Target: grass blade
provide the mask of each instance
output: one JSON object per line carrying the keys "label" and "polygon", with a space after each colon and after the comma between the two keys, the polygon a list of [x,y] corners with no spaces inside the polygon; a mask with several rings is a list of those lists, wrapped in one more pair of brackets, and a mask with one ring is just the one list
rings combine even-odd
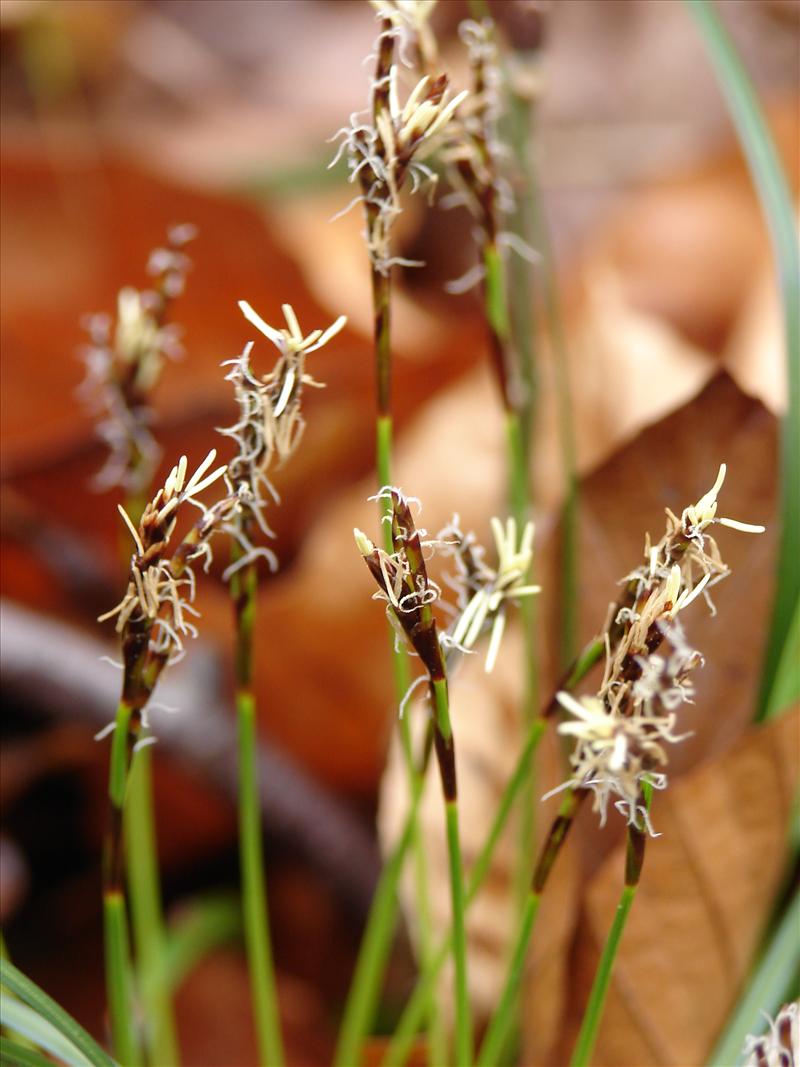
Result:
{"label": "grass blade", "polygon": [[55,1056],[70,1067],[87,1067],[89,1060],[67,1039],[36,1011],[10,994],[6,994],[0,998],[0,1026],[31,1042],[37,1047]]}
{"label": "grass blade", "polygon": [[0,1034],[0,1067],[53,1067],[52,1061],[44,1057],[35,1050],[18,1044]]}
{"label": "grass blade", "polygon": [[0,962],[0,984],[9,990],[46,1020],[81,1052],[93,1067],[114,1067],[114,1061],[76,1021],[42,990],[7,960],[3,959]]}
{"label": "grass blade", "polygon": [[752,85],[734,45],[710,0],[684,0],[697,24],[745,154],[771,237],[782,301],[784,338],[786,349],[789,409],[782,426],[781,451],[781,512],[782,524],[778,554],[776,591],[764,662],[757,720],[765,719],[771,704],[771,695],[800,595],[800,488],[800,250],[798,246],[792,201],[787,182]]}

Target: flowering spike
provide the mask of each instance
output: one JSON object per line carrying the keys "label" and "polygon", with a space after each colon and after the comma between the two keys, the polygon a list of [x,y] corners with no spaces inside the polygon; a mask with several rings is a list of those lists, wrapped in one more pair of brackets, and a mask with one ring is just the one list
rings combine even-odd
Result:
{"label": "flowering spike", "polygon": [[652,833],[641,787],[646,783],[658,790],[666,786],[667,747],[689,735],[675,733],[676,709],[693,698],[690,673],[702,663],[702,656],[688,645],[678,617],[691,603],[729,572],[714,541],[705,531],[716,519],[717,497],[727,472],[723,463],[713,487],[694,505],[686,508],[679,519],[667,509],[667,531],[654,547],[646,538],[643,564],[627,576],[625,598],[616,608],[605,636],[606,658],[604,676],[597,696],[576,698],[560,692],[557,701],[575,719],[560,724],[559,732],[577,739],[571,759],[572,777],[563,787],[587,788],[594,792],[594,806],[604,823],[610,799],[632,824],[642,821]]}

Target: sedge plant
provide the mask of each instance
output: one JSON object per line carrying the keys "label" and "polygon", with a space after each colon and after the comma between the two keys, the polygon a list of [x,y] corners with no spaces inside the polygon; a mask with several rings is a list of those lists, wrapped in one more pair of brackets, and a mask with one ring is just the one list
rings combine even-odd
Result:
{"label": "sedge plant", "polygon": [[[119,510],[133,540],[127,589],[121,601],[99,621],[115,618],[122,656],[123,676],[121,695],[115,719],[103,733],[112,732],[109,774],[109,821],[104,854],[104,915],[107,986],[114,1050],[124,1065],[142,1063],[141,1043],[135,1019],[124,876],[123,822],[132,762],[137,751],[149,741],[147,708],[163,669],[184,656],[184,638],[196,636],[198,630],[190,620],[196,585],[193,564],[211,561],[211,537],[225,528],[241,504],[235,494],[228,494],[209,508],[197,496],[225,475],[225,466],[211,470],[216,454],[213,449],[188,479],[186,457],[182,457],[142,513],[137,525],[120,505]],[[176,536],[177,521],[186,513],[185,504],[193,504],[201,514],[179,541]]]}
{"label": "sedge plant", "polygon": [[291,305],[284,305],[285,328],[277,329],[271,326],[244,300],[239,305],[246,319],[278,350],[278,360],[269,375],[257,376],[250,365],[252,342],[235,361],[227,378],[232,382],[240,417],[233,427],[220,431],[233,439],[238,449],[227,470],[241,504],[229,526],[232,537],[231,562],[225,573],[234,610],[235,646],[234,660],[235,692],[239,745],[239,830],[244,929],[250,975],[252,1003],[261,1064],[276,1067],[284,1062],[278,1002],[268,922],[263,843],[257,773],[257,707],[253,679],[253,638],[256,620],[260,557],[274,570],[278,562],[273,552],[256,544],[259,537],[272,537],[264,512],[269,498],[278,499],[268,477],[272,468],[286,462],[299,445],[305,425],[300,406],[305,388],[320,385],[305,370],[306,357],[329,342],[344,326],[346,319],[340,316],[330,327],[303,335]]}
{"label": "sedge plant", "polygon": [[[127,286],[118,293],[116,319],[101,314],[90,316],[86,324],[91,343],[83,350],[88,372],[79,390],[91,415],[96,419],[97,433],[108,449],[107,459],[93,481],[96,490],[117,489],[123,492],[124,509],[134,524],[139,522],[161,452],[153,433],[150,398],[167,360],[181,355],[177,328],[168,321],[173,300],[182,293],[190,262],[183,249],[196,233],[193,226],[186,224],[169,229],[164,247],[155,248],[148,259],[148,273],[154,277],[152,286],[142,291]],[[136,982],[147,1022],[144,1038],[147,1055],[153,1062],[174,1065],[180,1061],[171,997],[162,980],[166,940],[158,866],[150,752],[144,749],[131,776],[125,808],[128,877],[135,956]],[[128,545],[123,543],[120,552],[127,568],[129,552]]]}
{"label": "sedge plant", "polygon": [[[372,0],[380,23],[370,104],[367,115],[354,115],[349,126],[343,129],[340,151],[346,153],[350,181],[361,189],[354,202],[363,203],[372,295],[376,390],[376,469],[379,488],[392,484],[393,425],[392,404],[392,276],[394,267],[419,265],[393,253],[391,233],[402,210],[400,198],[403,187],[434,189],[435,175],[423,160],[437,146],[464,93],[450,99],[447,76],[422,76],[401,106],[398,88],[397,41],[411,43],[420,57],[431,55],[432,40],[428,23],[433,3]],[[347,1067],[358,1060],[362,1043],[370,1025],[396,919],[396,888],[403,866],[403,856],[394,855],[384,870],[367,924],[345,1009],[335,1058],[338,1067]],[[426,863],[416,820],[416,802],[411,799],[412,828],[409,843],[413,854],[422,962],[427,960],[429,942]],[[420,797],[424,784],[424,756],[415,755],[409,719],[401,717],[400,738],[410,797]],[[411,684],[407,659],[402,649],[395,649],[391,634],[396,699],[401,705]],[[443,1037],[435,1010],[431,1012],[430,1037],[435,1056],[444,1056]],[[381,518],[388,518],[388,501],[379,494]],[[384,550],[392,552],[389,525],[384,528]]]}
{"label": "sedge plant", "polygon": [[[448,658],[453,652],[470,652],[486,628],[491,631],[486,662],[487,671],[495,664],[505,625],[507,604],[538,592],[538,587],[526,584],[533,548],[533,526],[528,523],[518,543],[515,520],[509,519],[505,527],[496,519],[493,524],[498,554],[497,569],[488,568],[470,536],[465,536],[454,523],[436,541],[422,540],[406,498],[396,489],[388,486],[383,492],[391,504],[392,554],[380,549],[361,531],[355,530],[356,543],[380,590],[374,596],[387,604],[387,613],[425,669],[433,740],[443,797],[450,880],[450,894],[453,929],[451,946],[455,968],[455,1054],[457,1063],[472,1062],[472,1030],[467,971],[465,883],[461,851],[454,734],[448,692]],[[458,616],[448,632],[439,631],[434,611],[441,589],[429,576],[424,552],[439,545],[455,557],[461,584]]]}

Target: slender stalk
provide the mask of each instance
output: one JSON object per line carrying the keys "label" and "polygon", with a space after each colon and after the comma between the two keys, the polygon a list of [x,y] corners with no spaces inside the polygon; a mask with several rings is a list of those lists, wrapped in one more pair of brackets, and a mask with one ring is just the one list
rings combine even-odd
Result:
{"label": "slender stalk", "polygon": [[[501,260],[483,257],[486,274],[487,318],[491,329],[498,329],[495,344],[503,346],[508,377],[506,385],[506,428],[510,509],[520,529],[531,516],[533,501],[529,452],[536,422],[538,397],[532,309],[533,268],[524,256],[510,256],[507,276]],[[516,185],[515,208],[507,223],[523,244],[529,246],[533,243],[533,186],[530,150],[533,110],[531,101],[516,92],[505,61],[504,76],[508,114],[506,124],[514,157]],[[522,920],[527,912],[527,891],[536,845],[536,766],[532,760],[521,807],[515,891]],[[536,608],[532,600],[525,600],[520,606],[524,653],[524,682],[522,704],[522,721],[527,726],[536,718],[539,702]],[[503,311],[499,315],[489,304],[490,295]]]}
{"label": "slender stalk", "polygon": [[103,913],[105,948],[106,987],[113,1048],[117,1058],[124,1067],[137,1067],[144,1062],[139,1045],[132,1011],[133,980],[128,939],[128,927],[125,900],[121,890],[106,890],[103,899]]}
{"label": "slender stalk", "polygon": [[[391,396],[392,361],[391,338],[391,272],[383,273],[371,264],[376,378],[376,470],[379,489],[392,484],[393,426]],[[412,804],[411,850],[413,855],[416,908],[419,932],[418,951],[421,965],[425,966],[429,955],[431,938],[428,892],[427,860],[418,822],[416,806]],[[372,909],[368,921],[367,930],[373,929],[373,938],[382,937],[387,944],[375,959],[387,961],[389,944],[395,928],[398,903],[396,888],[402,869],[402,861],[396,869],[394,888],[385,892],[389,903],[385,908],[382,921],[376,930],[372,922]],[[400,721],[401,744],[409,790],[412,797],[423,789],[423,777],[414,755],[410,716],[404,715]],[[396,700],[399,706],[408,691],[411,681],[408,658],[403,648],[396,648],[394,629],[389,625],[389,640],[392,651],[392,665]],[[429,1013],[429,1036],[431,1052],[442,1052],[443,1032],[437,1004],[431,1003]],[[363,1039],[371,1025],[372,1017],[360,1014],[361,1033],[352,1037],[353,1047],[359,1056]],[[388,552],[392,551],[390,522],[383,522],[384,546]],[[391,507],[388,500],[381,500],[381,520],[390,513]],[[374,205],[367,204],[367,226]],[[373,971],[374,981],[379,984],[383,975]],[[376,99],[376,110],[382,106],[380,99]],[[372,907],[384,904],[376,899]]]}
{"label": "slender stalk", "polygon": [[478,1067],[486,1067],[499,1063],[505,1042],[513,1025],[517,1007],[517,1002],[523,977],[528,946],[541,901],[540,894],[529,892],[526,896],[517,940],[508,971],[504,988],[489,1030],[484,1039],[477,1061]]}
{"label": "slender stalk", "polygon": [[355,970],[349,988],[347,1001],[334,1056],[334,1067],[351,1067],[360,1063],[363,1038],[374,1016],[397,916],[396,892],[400,874],[415,831],[417,813],[422,790],[419,784],[414,791],[402,834],[382,869],[362,939]]}
{"label": "slender stalk", "polygon": [[124,894],[123,861],[123,813],[128,775],[139,714],[123,699],[117,709],[111,751],[109,773],[109,825],[105,841],[103,906],[107,997],[114,1053],[124,1067],[138,1067],[143,1061],[134,1019],[132,998],[134,986],[129,947],[127,913]]}
{"label": "slender stalk", "polygon": [[515,1022],[519,994],[524,973],[528,948],[545,886],[558,854],[563,846],[585,793],[568,789],[543,846],[524,905],[519,930],[503,990],[497,1008],[486,1033],[477,1063],[479,1067],[489,1067],[499,1062],[507,1040]]}
{"label": "slender stalk", "polygon": [[[465,896],[465,911],[470,906],[486,877],[497,845],[516,799],[528,779],[532,758],[545,729],[545,722],[540,719],[531,725],[516,765],[502,795],[490,830],[472,868]],[[406,1060],[427,1004],[433,996],[437,977],[452,950],[453,932],[452,927],[432,955],[428,968],[422,972],[395,1030],[384,1060],[385,1067],[399,1067]]]}
{"label": "slender stalk", "polygon": [[[529,725],[525,742],[517,762],[501,797],[491,828],[474,864],[466,890],[465,908],[470,906],[488,873],[493,855],[514,803],[528,779],[533,755],[546,728],[546,713]],[[383,1067],[402,1067],[408,1057],[426,1007],[434,994],[436,979],[452,948],[452,928],[432,956],[429,968],[421,974],[397,1025],[383,1061]],[[593,667],[602,652],[602,642],[594,642],[587,647],[573,666],[564,686],[571,688],[577,685]],[[540,880],[544,873],[540,862],[537,866]]]}
{"label": "slender stalk", "polygon": [[[146,1023],[143,1036],[148,1059],[159,1067],[180,1064],[180,1056],[171,993],[163,978],[167,941],[162,904],[153,795],[152,755],[147,747],[140,751],[131,767],[124,808],[124,824],[131,926],[134,946],[136,983]],[[141,492],[127,496],[125,509],[135,526],[141,519],[147,501]],[[138,452],[130,462],[134,476],[147,463]],[[122,559],[127,567],[130,554],[128,534],[124,531],[125,541],[121,548]]]}
{"label": "slender stalk", "polygon": [[571,1067],[578,1067],[589,1063],[596,1039],[610,980],[613,965],[619,945],[636,892],[637,887],[626,885],[623,890],[607,940],[604,947],[578,1038],[570,1063]]}
{"label": "slender stalk", "polygon": [[781,423],[781,529],[777,565],[776,589],[762,675],[757,720],[763,720],[770,706],[770,697],[800,595],[800,553],[796,550],[800,536],[800,251],[797,243],[793,202],[786,178],[748,74],[726,29],[710,0],[684,0],[698,27],[744,151],[770,233],[781,293],[789,401],[787,414]]}
{"label": "slender stalk", "polygon": [[508,411],[505,417],[505,424],[507,443],[509,486],[509,501],[510,511],[521,530],[529,516],[531,503],[529,489],[528,466],[522,418],[517,411]]}
{"label": "slender stalk", "polygon": [[[269,929],[257,768],[256,702],[252,687],[253,633],[256,609],[257,571],[253,562],[233,573],[230,589],[235,609],[236,627],[235,665],[239,768],[239,834],[244,928],[250,978],[252,1004],[260,1061],[263,1067],[279,1067],[284,1061],[275,977]],[[241,550],[235,539],[231,550],[234,561],[240,557]]]}
{"label": "slender stalk", "polygon": [[460,842],[455,755],[452,728],[450,721],[447,682],[445,678],[431,680],[431,694],[434,711],[434,741],[440,773],[445,809],[450,880],[455,982],[456,1031],[455,1036],[456,1060],[459,1067],[469,1067],[472,1061],[472,1029],[467,970],[467,949],[463,865]]}
{"label": "slender stalk", "polygon": [[[612,925],[602,952],[579,1033],[569,1067],[588,1067],[597,1037],[614,964],[624,930],[639,884],[644,857],[646,834],[645,828],[632,823],[628,828],[625,874],[625,882]],[[644,786],[645,802],[649,810],[652,793],[651,788]]]}
{"label": "slender stalk", "polygon": [[146,1022],[144,1037],[150,1062],[161,1067],[170,1067],[180,1062],[173,1007],[169,990],[163,978],[163,961],[166,951],[166,934],[162,908],[153,800],[151,749],[143,747],[132,764],[124,815],[131,921],[135,951],[137,983]]}

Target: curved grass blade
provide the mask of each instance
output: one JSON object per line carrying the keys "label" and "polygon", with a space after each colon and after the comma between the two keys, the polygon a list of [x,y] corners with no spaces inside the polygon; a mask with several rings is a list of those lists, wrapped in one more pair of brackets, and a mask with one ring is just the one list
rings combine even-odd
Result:
{"label": "curved grass blade", "polygon": [[37,1012],[11,994],[7,993],[0,997],[0,1026],[30,1041],[37,1047],[55,1056],[70,1067],[88,1067],[90,1062],[76,1047]]}
{"label": "curved grass blade", "polygon": [[36,1051],[25,1046],[20,1045],[5,1037],[0,1034],[0,1067],[53,1067],[52,1061],[44,1057]]}
{"label": "curved grass blade", "polygon": [[800,553],[796,550],[800,539],[800,256],[791,197],[786,179],[751,82],[732,41],[710,0],[684,0],[697,24],[741,143],[770,233],[781,293],[787,366],[789,409],[782,423],[781,448],[781,530],[777,566],[777,584],[763,670],[757,721],[765,718],[771,705],[771,696],[800,595]]}
{"label": "curved grass blade", "polygon": [[4,986],[45,1019],[83,1054],[93,1067],[115,1067],[114,1061],[87,1032],[73,1018],[42,990],[7,960],[0,961],[0,985]]}

